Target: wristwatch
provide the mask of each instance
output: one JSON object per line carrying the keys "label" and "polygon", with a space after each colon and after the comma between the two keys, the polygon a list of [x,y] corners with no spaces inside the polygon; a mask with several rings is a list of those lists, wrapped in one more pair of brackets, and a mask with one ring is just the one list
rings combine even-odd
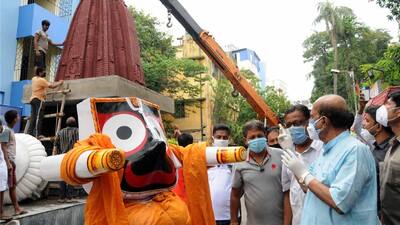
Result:
{"label": "wristwatch", "polygon": [[304,185],[304,186],[308,187],[308,186],[312,180],[316,179],[315,178],[311,173],[307,172],[303,174],[299,179],[300,184]]}
{"label": "wristwatch", "polygon": [[303,185],[305,185],[305,178],[309,175],[311,174],[309,172],[305,172],[302,176],[299,177],[299,183]]}

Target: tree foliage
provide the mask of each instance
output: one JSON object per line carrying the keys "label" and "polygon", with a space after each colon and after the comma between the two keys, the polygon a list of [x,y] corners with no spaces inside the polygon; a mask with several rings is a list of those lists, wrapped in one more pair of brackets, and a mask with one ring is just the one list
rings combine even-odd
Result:
{"label": "tree foliage", "polygon": [[313,23],[319,23],[323,21],[325,23],[326,31],[329,35],[329,39],[333,48],[334,56],[333,54],[334,59],[334,63],[333,68],[337,69],[338,63],[338,38],[344,35],[345,27],[346,23],[344,21],[350,19],[354,16],[353,12],[350,8],[344,7],[337,7],[329,1],[327,1],[318,3],[318,8],[319,14]]}
{"label": "tree foliage", "polygon": [[[364,77],[359,65],[377,62],[383,55],[391,38],[387,32],[379,29],[375,30],[357,21],[357,17],[351,13],[346,16],[341,17],[341,19],[336,21],[340,31],[337,35],[337,69],[343,72],[338,75],[338,94],[347,99],[349,105],[353,105],[354,97],[350,79],[347,71],[353,70],[357,81]],[[311,101],[315,101],[320,96],[333,93],[333,77],[330,71],[334,68],[334,49],[332,44],[330,31],[322,31],[320,32],[315,32],[306,39],[303,44],[305,51],[303,55],[306,62],[313,62],[313,68],[309,76],[314,77],[314,87],[312,93]]]}
{"label": "tree foliage", "polygon": [[176,59],[176,48],[172,44],[172,37],[164,32],[158,30],[159,22],[156,18],[150,16],[142,11],[136,11],[133,7],[129,7],[129,11],[135,19],[136,25],[136,29],[139,41],[141,52],[141,57],[145,78],[145,82],[147,87],[157,92],[167,94],[176,98],[190,97],[194,98],[199,96],[200,91],[200,87],[197,83],[201,80],[206,80],[205,76],[200,75],[207,70],[204,66],[193,60],[189,59]]}
{"label": "tree foliage", "polygon": [[361,70],[364,74],[365,86],[369,86],[373,83],[379,80],[383,82],[383,87],[400,85],[400,44],[396,44],[390,46],[386,51],[381,59],[377,62],[373,64],[367,64],[361,65]]}
{"label": "tree foliage", "polygon": [[[214,100],[214,106],[213,119],[215,124],[222,123],[226,124],[231,128],[232,132],[231,137],[236,144],[243,144],[242,127],[247,121],[258,118],[256,113],[242,96],[234,97],[231,94],[234,89],[231,83],[226,78],[220,77],[213,87],[215,93]],[[290,103],[286,96],[277,91],[274,87],[261,88],[259,84],[260,82],[252,72],[248,70],[244,70],[240,72],[252,85],[257,90],[258,94],[264,98],[266,102],[277,115],[280,116],[290,107]]]}
{"label": "tree foliage", "polygon": [[382,7],[385,8],[389,9],[391,13],[391,15],[388,15],[388,18],[391,20],[395,20],[399,22],[400,22],[400,1],[398,0],[376,0],[377,4]]}

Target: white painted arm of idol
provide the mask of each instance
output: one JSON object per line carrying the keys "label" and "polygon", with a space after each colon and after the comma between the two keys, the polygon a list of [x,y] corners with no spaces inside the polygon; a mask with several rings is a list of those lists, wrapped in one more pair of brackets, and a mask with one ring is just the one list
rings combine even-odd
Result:
{"label": "white painted arm of idol", "polygon": [[214,166],[220,164],[227,164],[245,161],[247,155],[247,151],[244,147],[240,146],[237,146],[233,147],[206,147],[206,158],[207,166]]}
{"label": "white painted arm of idol", "polygon": [[[66,154],[60,154],[62,155],[51,156],[47,157],[41,161],[40,169],[40,173],[43,179],[49,181],[62,181],[60,172],[61,164],[63,159]],[[112,169],[108,169],[98,165],[96,170],[90,170],[89,161],[89,157],[94,153],[99,151],[86,151],[80,155],[76,163],[75,170],[76,175],[80,178],[93,178],[101,174],[113,171]],[[122,165],[124,159],[118,159],[117,157],[117,161],[121,161]]]}

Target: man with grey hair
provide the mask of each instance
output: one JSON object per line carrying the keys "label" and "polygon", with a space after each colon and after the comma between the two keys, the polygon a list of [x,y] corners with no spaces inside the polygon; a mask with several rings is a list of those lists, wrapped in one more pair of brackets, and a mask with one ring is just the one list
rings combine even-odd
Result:
{"label": "man with grey hair", "polygon": [[[66,153],[71,149],[72,149],[74,145],[79,139],[79,135],[77,125],[77,123],[74,117],[69,117],[66,121],[66,125],[67,127],[60,130],[56,136],[56,139],[54,144],[53,155]],[[73,189],[73,187],[67,184],[63,181],[61,181],[60,184],[60,199],[58,200],[60,203],[67,202],[71,202],[72,200],[71,192]]]}
{"label": "man with grey hair", "polygon": [[346,225],[360,224],[367,225],[376,225],[380,224],[377,213],[377,185],[375,161],[368,147],[350,134],[349,129],[353,123],[354,117],[348,110],[345,100],[341,97],[337,95],[328,95],[320,97],[313,105],[310,120],[307,129],[310,138],[314,140],[320,140],[325,143],[320,155],[313,163],[310,167],[306,166],[302,159],[290,150],[285,150],[282,157],[282,160],[286,167],[295,175],[303,189],[307,191],[301,217],[301,225],[337,225],[335,224]]}

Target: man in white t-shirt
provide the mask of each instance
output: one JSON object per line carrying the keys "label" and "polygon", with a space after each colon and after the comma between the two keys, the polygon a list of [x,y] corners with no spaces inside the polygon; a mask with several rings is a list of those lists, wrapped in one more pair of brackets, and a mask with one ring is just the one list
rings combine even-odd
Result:
{"label": "man in white t-shirt", "polygon": [[[8,154],[7,153],[7,150],[5,145],[0,143],[0,220],[10,221],[13,218],[9,216],[5,216],[3,207],[4,193],[7,190],[8,186],[7,182],[8,180],[8,168],[11,166],[7,157],[6,159],[4,155]],[[2,125],[2,121],[0,119],[0,137],[5,129],[6,128]]]}
{"label": "man in white t-shirt", "polygon": [[[208,169],[208,177],[213,209],[216,222],[216,225],[230,225],[230,198],[233,175],[232,170],[232,165],[225,165],[218,165]],[[218,147],[228,147],[230,134],[230,130],[229,127],[223,124],[214,126],[213,131],[213,146]]]}
{"label": "man in white t-shirt", "polygon": [[8,160],[9,165],[8,170],[8,184],[10,199],[14,207],[15,215],[16,216],[28,213],[19,206],[16,190],[17,183],[16,174],[16,141],[14,133],[13,128],[18,121],[19,117],[17,110],[8,110],[4,115],[5,120],[7,124],[7,127],[4,127],[4,131],[0,135],[0,142],[7,152],[4,156],[9,159]]}
{"label": "man in white t-shirt", "polygon": [[34,64],[36,68],[39,68],[46,69],[46,57],[48,50],[48,45],[50,44],[54,46],[61,46],[64,44],[60,43],[53,43],[49,37],[47,33],[47,29],[48,30],[50,26],[50,22],[48,20],[44,20],[41,22],[42,28],[43,29],[35,31],[34,41],[35,57],[36,55]]}

